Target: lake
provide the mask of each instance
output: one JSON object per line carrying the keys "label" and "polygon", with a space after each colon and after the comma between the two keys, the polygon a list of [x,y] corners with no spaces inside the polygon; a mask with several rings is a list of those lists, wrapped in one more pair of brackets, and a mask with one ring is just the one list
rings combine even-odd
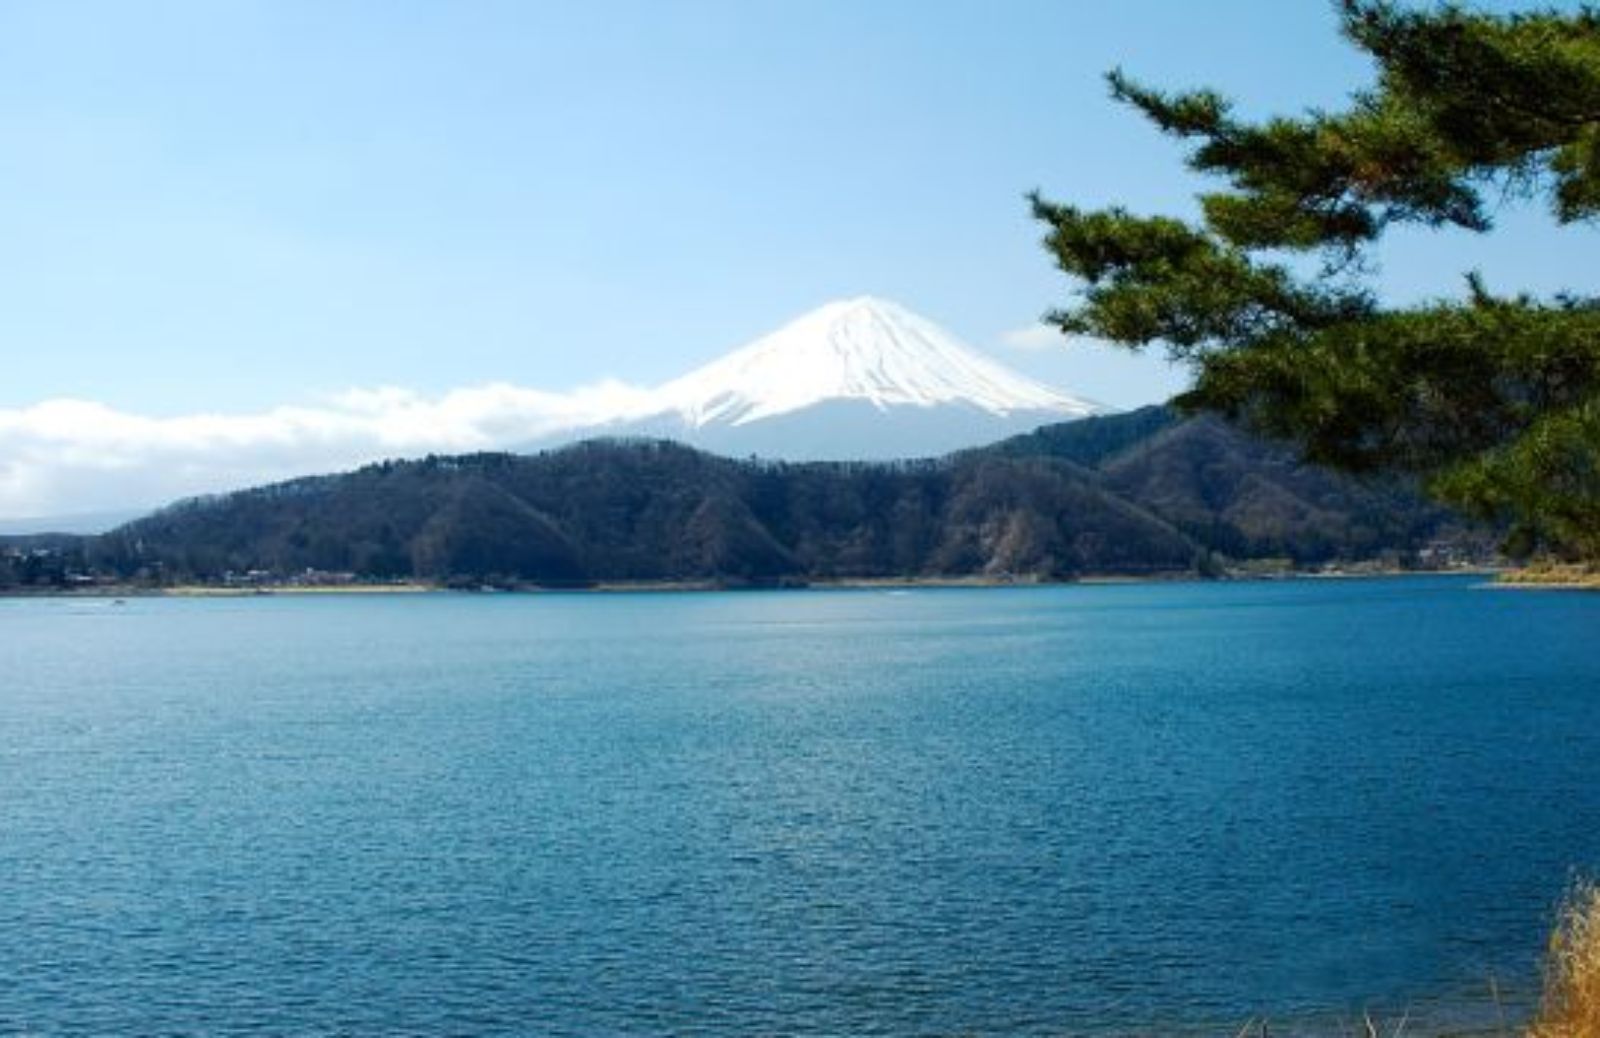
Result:
{"label": "lake", "polygon": [[1600,866],[1600,595],[1484,589],[1474,577],[1255,583],[673,594],[353,595],[0,601],[0,1033],[400,1034],[1077,1034],[1192,1031],[1233,1036],[1251,1015],[1311,1029],[1360,1011],[1413,1012],[1412,1034],[1525,1006],[1555,907],[1573,874]]}

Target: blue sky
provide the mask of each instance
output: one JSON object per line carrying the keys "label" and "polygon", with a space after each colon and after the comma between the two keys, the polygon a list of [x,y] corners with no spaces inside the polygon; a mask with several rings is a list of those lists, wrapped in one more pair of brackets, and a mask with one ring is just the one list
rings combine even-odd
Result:
{"label": "blue sky", "polygon": [[[1025,350],[1007,345],[1068,289],[1043,252],[1021,196],[1036,186],[1055,199],[1185,214],[1200,183],[1181,169],[1179,149],[1107,99],[1101,74],[1116,64],[1158,85],[1215,85],[1253,113],[1337,105],[1370,71],[1336,35],[1333,5],[1316,0],[1056,2],[516,2],[12,2],[0,3],[0,413],[70,397],[149,419],[313,404],[353,388],[397,387],[428,396],[499,382],[560,392],[608,378],[653,384],[727,351],[831,298],[868,293],[896,299],[1026,372],[1124,407],[1166,396],[1181,380],[1158,363],[1087,345]],[[1410,235],[1386,250],[1382,283],[1398,299],[1457,291],[1462,271],[1479,266],[1496,288],[1581,288],[1594,251],[1592,231],[1553,232],[1540,213],[1509,213],[1500,237]]]}

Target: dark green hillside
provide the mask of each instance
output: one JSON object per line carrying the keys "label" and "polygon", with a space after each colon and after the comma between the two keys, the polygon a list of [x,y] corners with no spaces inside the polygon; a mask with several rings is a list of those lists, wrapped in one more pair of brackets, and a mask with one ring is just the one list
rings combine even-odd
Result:
{"label": "dark green hillside", "polygon": [[88,566],[85,557],[83,538],[75,535],[55,534],[25,534],[21,535],[0,535],[0,588],[50,588],[66,586],[86,573]]}
{"label": "dark green hillside", "polygon": [[1409,484],[1397,479],[1356,479],[1300,462],[1289,448],[1251,437],[1215,417],[1201,417],[1162,427],[1156,433],[1106,458],[1101,467],[1107,488],[1165,519],[1212,550],[1234,558],[1286,557],[1305,564],[1344,558],[1364,558],[1421,544],[1449,525],[1451,518],[1447,510],[1425,501]]}
{"label": "dark green hillside", "polygon": [[817,464],[763,467],[754,480],[753,509],[766,527],[791,550],[804,575],[826,578],[858,578],[892,576],[1028,576],[1063,578],[1086,572],[1155,572],[1187,569],[1193,559],[1193,545],[1164,522],[1107,494],[1096,475],[1060,459],[1018,459],[974,451],[943,461],[894,466]]}
{"label": "dark green hillside", "polygon": [[254,571],[259,578],[283,578],[309,570],[369,577],[581,585],[601,581],[718,581],[758,583],[820,579],[971,576],[1062,579],[1084,574],[1177,574],[1258,557],[1286,557],[1305,563],[1406,554],[1451,528],[1450,516],[1395,484],[1369,485],[1303,465],[1281,448],[1253,439],[1214,419],[1182,419],[1167,408],[1150,408],[1057,426],[940,460],[884,464],[735,461],[662,441],[596,441],[535,455],[486,454],[378,464],[345,475],[309,478],[172,507],[83,544],[89,566],[105,574],[214,582]]}
{"label": "dark green hillside", "polygon": [[98,539],[91,550],[98,564],[128,575],[158,564],[168,576],[211,581],[256,570],[284,576],[310,569],[382,577],[501,579],[563,584],[603,581],[724,580],[766,582],[783,579],[982,575],[1066,577],[1085,572],[1181,571],[1193,561],[1194,545],[1163,521],[1105,492],[1097,476],[1063,461],[979,455],[910,465],[768,464],[721,459],[666,442],[599,442],[528,457],[494,454],[374,465],[348,475],[303,480],[175,506]]}
{"label": "dark green hillside", "polygon": [[1041,456],[1059,458],[1092,468],[1100,466],[1105,460],[1169,427],[1182,421],[1180,414],[1172,407],[1155,405],[1124,413],[1092,417],[1043,427],[1031,433],[1011,438],[981,450],[1010,457],[1028,457]]}

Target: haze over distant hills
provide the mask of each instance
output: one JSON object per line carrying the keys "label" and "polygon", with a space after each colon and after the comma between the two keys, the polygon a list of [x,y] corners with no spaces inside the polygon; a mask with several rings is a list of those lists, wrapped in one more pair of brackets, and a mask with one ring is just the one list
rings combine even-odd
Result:
{"label": "haze over distant hills", "polygon": [[0,536],[25,536],[42,533],[50,533],[76,535],[90,535],[104,532],[143,516],[144,510],[130,510],[9,519],[0,519]]}

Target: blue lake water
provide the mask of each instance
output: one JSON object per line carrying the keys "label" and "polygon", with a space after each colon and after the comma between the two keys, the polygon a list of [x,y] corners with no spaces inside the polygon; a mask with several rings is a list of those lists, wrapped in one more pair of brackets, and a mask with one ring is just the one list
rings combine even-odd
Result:
{"label": "blue lake water", "polygon": [[1362,1008],[1485,1007],[1491,979],[1515,1011],[1532,986],[1544,934],[1571,873],[1600,866],[1600,595],[1482,590],[1471,577],[1318,582],[786,593],[363,596],[0,601],[0,1033],[394,1034],[1057,1034],[1194,1029],[1232,1036],[1249,1016],[1326,1021]]}

